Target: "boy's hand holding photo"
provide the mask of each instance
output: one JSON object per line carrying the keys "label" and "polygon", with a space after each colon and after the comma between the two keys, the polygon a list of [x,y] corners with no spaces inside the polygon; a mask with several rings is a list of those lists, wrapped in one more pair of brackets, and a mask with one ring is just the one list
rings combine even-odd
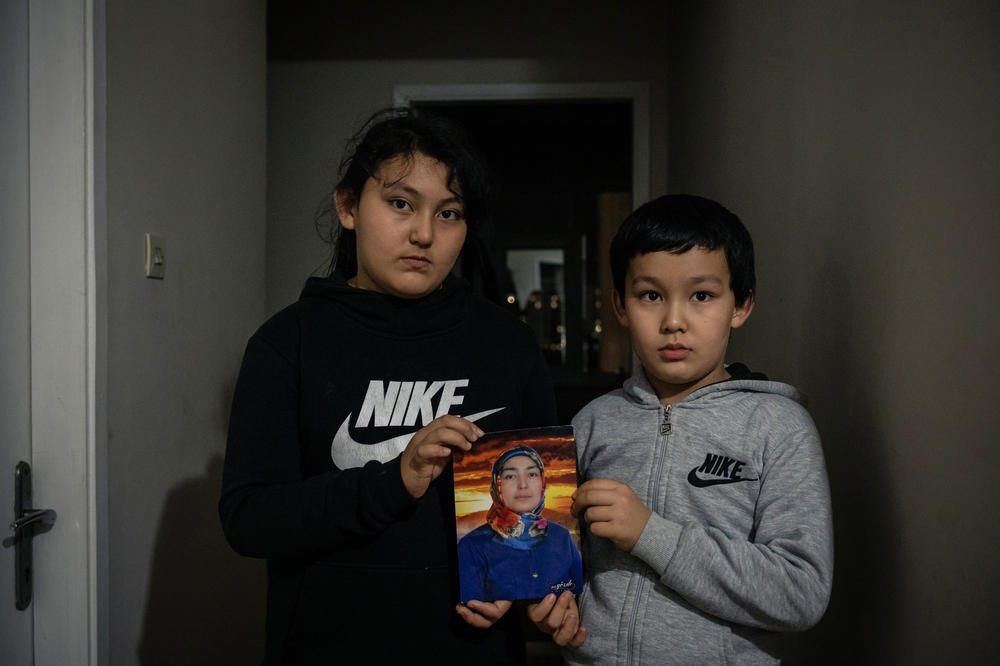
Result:
{"label": "boy's hand holding photo", "polygon": [[628,485],[608,479],[593,479],[582,484],[573,495],[572,513],[587,522],[590,532],[596,536],[608,538],[620,549],[626,552],[631,552],[648,522],[651,512]]}
{"label": "boy's hand holding photo", "polygon": [[586,629],[580,625],[580,616],[574,596],[571,591],[565,590],[558,597],[552,592],[537,603],[529,604],[527,608],[527,615],[540,631],[551,636],[553,641],[559,646],[578,647],[584,643],[586,636]]}

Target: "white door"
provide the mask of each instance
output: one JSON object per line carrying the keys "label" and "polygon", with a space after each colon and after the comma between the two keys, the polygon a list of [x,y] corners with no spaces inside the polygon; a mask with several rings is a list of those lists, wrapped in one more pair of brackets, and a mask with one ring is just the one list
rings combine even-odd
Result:
{"label": "white door", "polygon": [[20,460],[30,461],[30,411],[29,396],[30,378],[29,301],[27,256],[29,251],[27,160],[28,123],[27,106],[27,2],[2,2],[0,6],[0,117],[0,203],[0,347],[0,475],[0,518],[4,539],[0,561],[0,632],[6,642],[4,659],[17,666],[31,663],[31,614],[15,610],[14,550],[8,525],[13,518],[13,476],[16,463]]}
{"label": "white door", "polygon": [[[96,240],[99,174],[95,168],[95,117],[95,73],[100,78],[100,43],[95,41],[95,0],[0,1],[0,266],[0,526],[4,535],[0,558],[0,662],[11,665],[98,664],[101,566],[99,540],[101,458],[96,423],[103,410],[98,399],[100,340],[104,333],[97,322]],[[13,486],[15,464],[22,460],[32,465],[33,508],[55,509],[58,518],[50,530],[33,538],[32,603],[24,610],[15,609],[14,551],[9,524],[14,519]]]}

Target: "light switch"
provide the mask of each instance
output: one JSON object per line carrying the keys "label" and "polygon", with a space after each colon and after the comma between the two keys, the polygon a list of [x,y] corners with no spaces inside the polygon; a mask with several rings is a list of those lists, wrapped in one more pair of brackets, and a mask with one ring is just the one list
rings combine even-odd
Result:
{"label": "light switch", "polygon": [[166,243],[164,237],[156,234],[145,233],[145,274],[147,278],[160,279],[164,279],[165,273],[166,251]]}

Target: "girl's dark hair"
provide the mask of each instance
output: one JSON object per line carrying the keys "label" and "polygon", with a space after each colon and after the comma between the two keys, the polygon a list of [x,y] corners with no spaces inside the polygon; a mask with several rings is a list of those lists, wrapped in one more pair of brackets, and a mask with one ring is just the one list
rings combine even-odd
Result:
{"label": "girl's dark hair", "polygon": [[[380,110],[372,115],[348,143],[339,169],[340,179],[334,190],[348,195],[357,203],[367,180],[375,175],[384,161],[397,157],[410,158],[419,152],[445,165],[447,169],[448,188],[462,200],[468,231],[460,262],[460,272],[471,281],[481,280],[480,288],[489,298],[499,299],[499,285],[482,236],[490,222],[489,213],[493,209],[491,179],[485,166],[473,149],[464,131],[447,117],[407,106]],[[353,230],[344,229],[337,218],[331,195],[317,216],[317,230],[334,247],[329,272],[337,270],[348,279],[357,273],[356,237]]]}
{"label": "girl's dark hair", "polygon": [[614,286],[624,298],[624,284],[629,262],[637,255],[658,251],[682,254],[696,247],[712,250],[723,248],[730,273],[730,287],[734,294],[736,305],[743,305],[756,289],[753,241],[748,231],[737,216],[715,201],[693,195],[677,194],[662,196],[639,207],[625,219],[612,241],[610,252],[610,261]]}

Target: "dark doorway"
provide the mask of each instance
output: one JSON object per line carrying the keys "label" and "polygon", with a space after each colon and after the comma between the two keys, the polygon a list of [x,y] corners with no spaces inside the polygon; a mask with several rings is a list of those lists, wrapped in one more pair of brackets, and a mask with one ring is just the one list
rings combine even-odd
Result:
{"label": "dark doorway", "polygon": [[560,420],[565,423],[589,400],[618,385],[629,366],[628,342],[610,311],[610,279],[607,263],[607,244],[631,205],[632,180],[633,110],[630,100],[585,100],[529,101],[413,102],[413,106],[428,108],[459,121],[494,172],[499,190],[496,226],[490,245],[501,276],[506,305],[533,328],[549,364],[556,386]]}

